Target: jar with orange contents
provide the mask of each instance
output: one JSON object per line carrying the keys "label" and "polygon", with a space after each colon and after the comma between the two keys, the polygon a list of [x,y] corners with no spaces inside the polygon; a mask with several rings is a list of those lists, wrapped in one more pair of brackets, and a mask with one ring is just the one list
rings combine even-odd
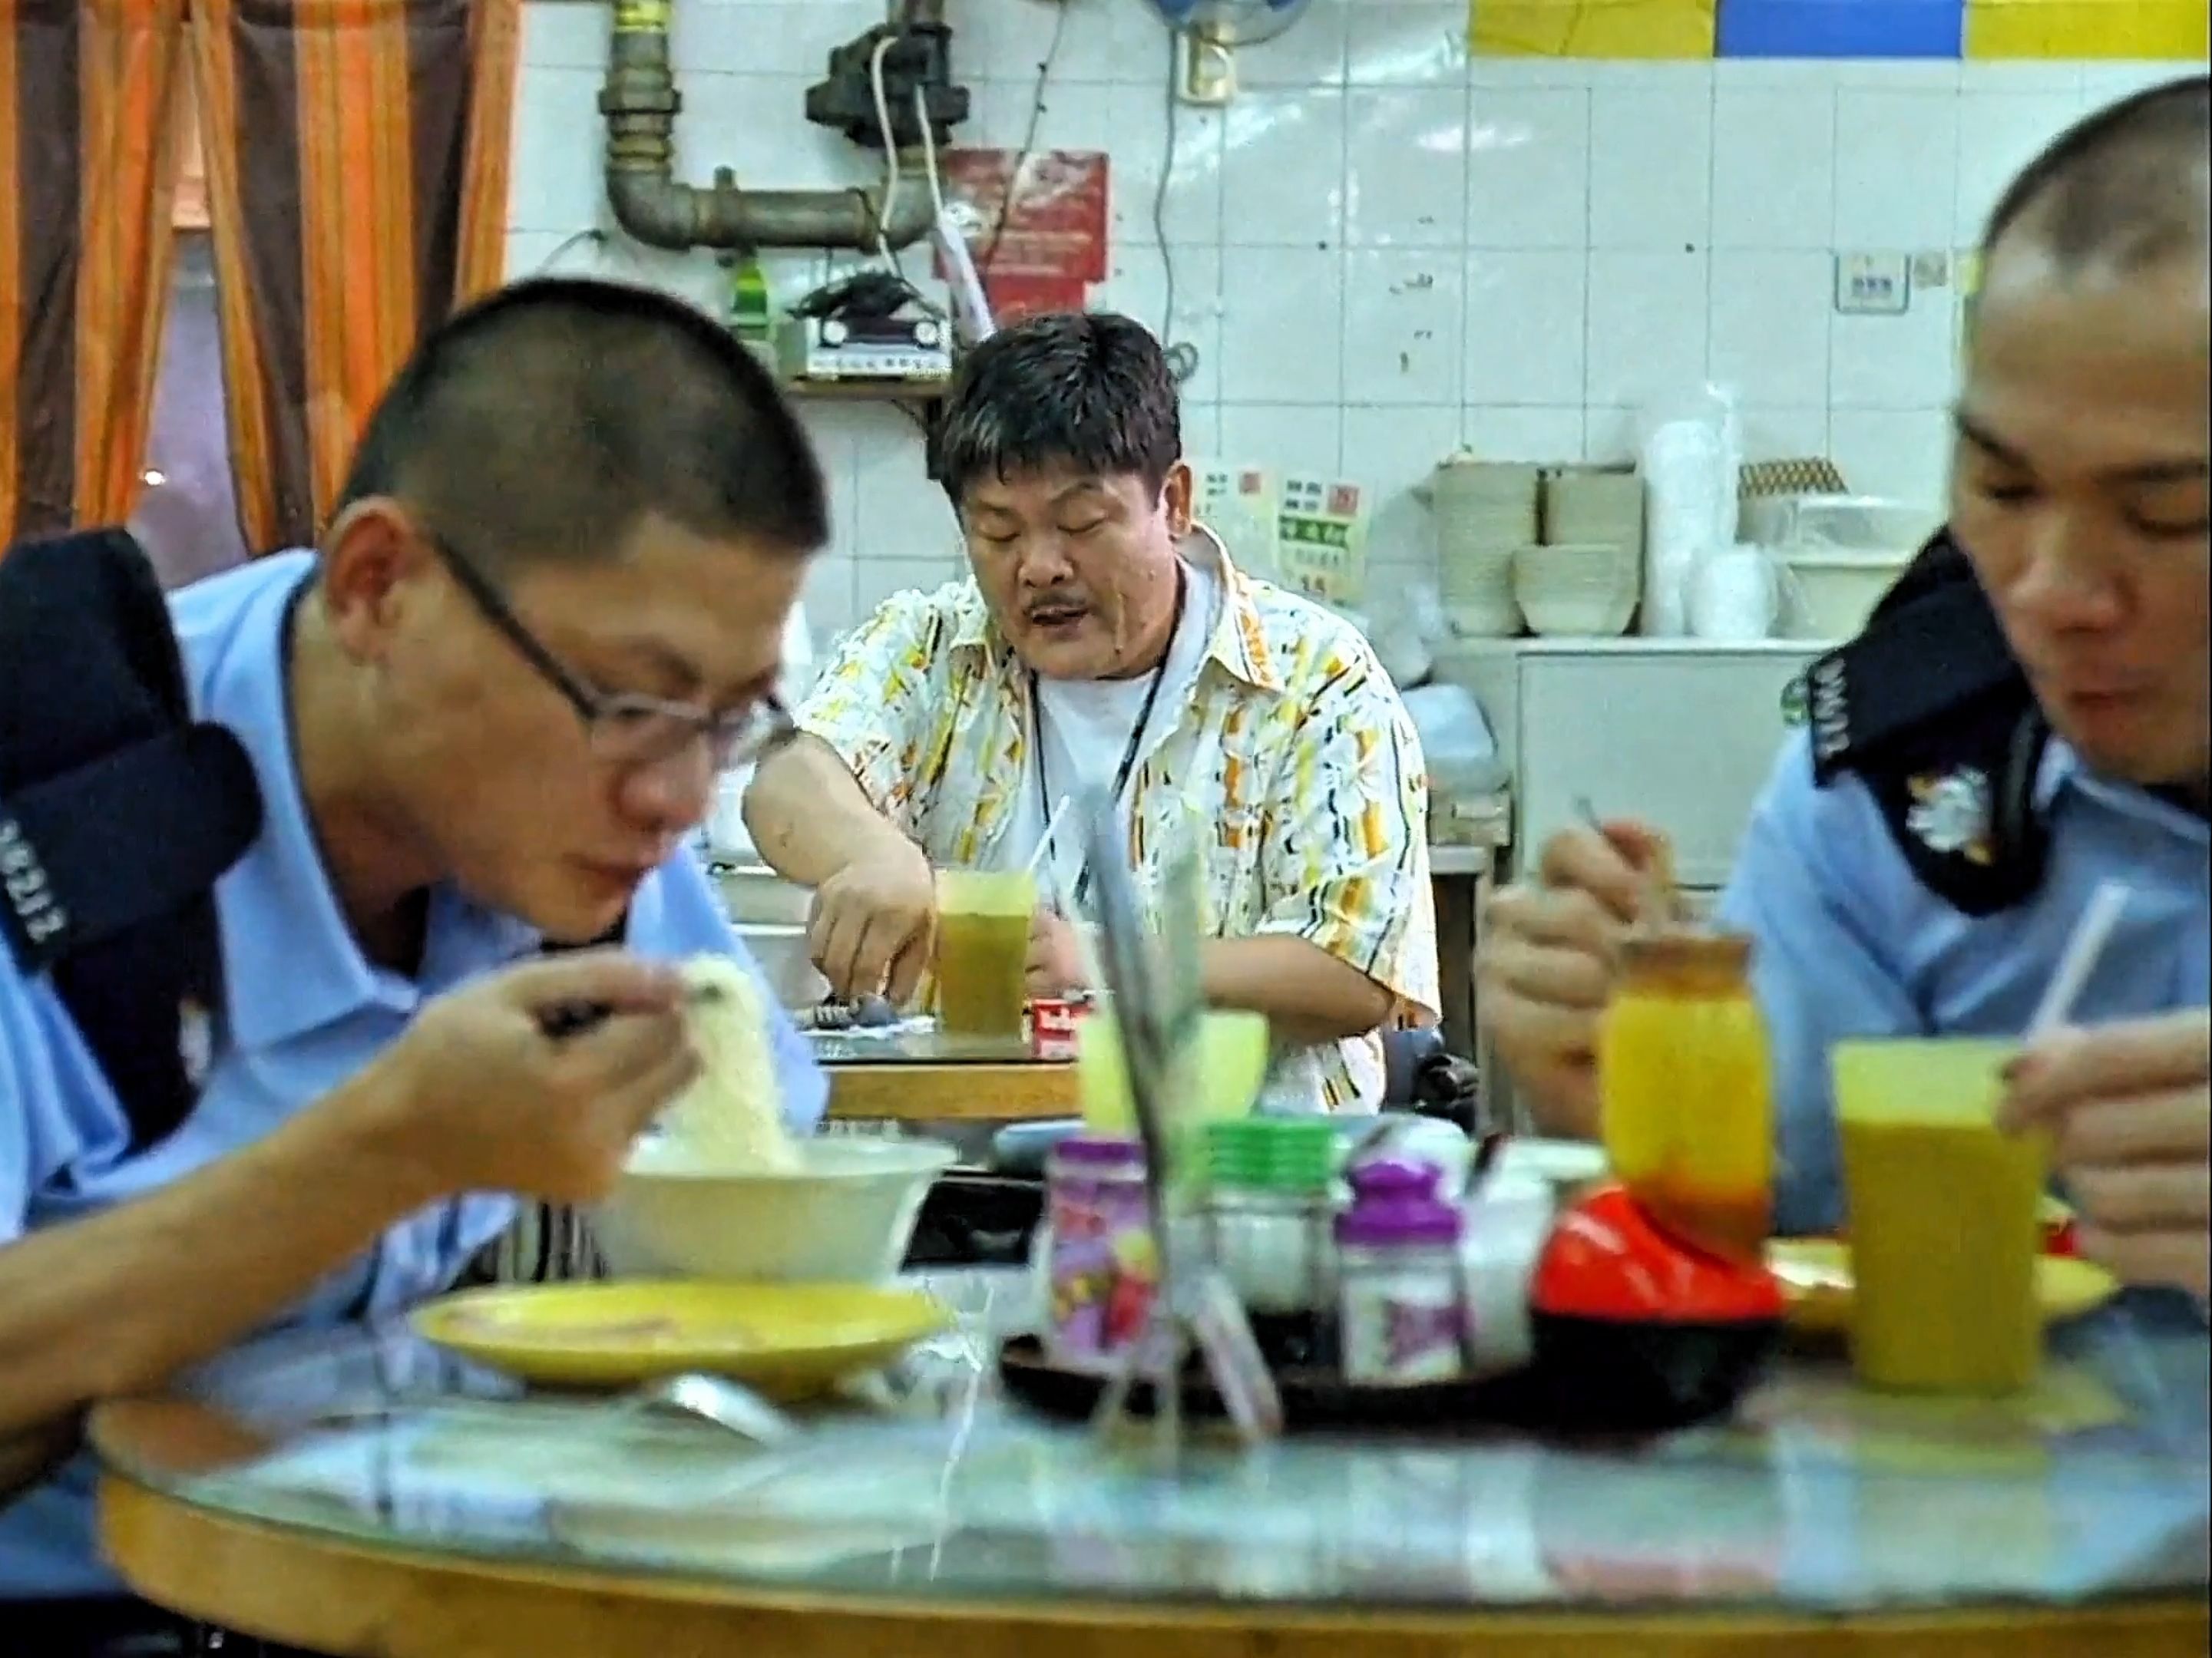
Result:
{"label": "jar with orange contents", "polygon": [[1771,1224],[1774,1117],[1768,1036],[1749,983],[1750,940],[1741,936],[1666,930],[1632,938],[1625,944],[1621,975],[1601,1029],[1599,1061],[1602,1138],[1613,1174],[1654,1222],[1682,1242],[1729,1259],[1756,1262],[1761,1256]]}

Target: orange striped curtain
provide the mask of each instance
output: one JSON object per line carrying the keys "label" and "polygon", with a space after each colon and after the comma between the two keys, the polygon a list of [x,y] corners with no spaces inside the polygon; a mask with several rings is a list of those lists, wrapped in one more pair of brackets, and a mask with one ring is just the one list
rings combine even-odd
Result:
{"label": "orange striped curtain", "polygon": [[256,553],[311,544],[332,509],[354,443],[377,397],[424,333],[458,305],[500,282],[521,0],[192,0],[191,21],[214,251],[222,301],[231,446],[246,544]]}
{"label": "orange striped curtain", "polygon": [[0,0],[0,544],[84,525],[121,524],[138,495],[158,367],[173,246],[171,214],[183,112],[184,0]]}

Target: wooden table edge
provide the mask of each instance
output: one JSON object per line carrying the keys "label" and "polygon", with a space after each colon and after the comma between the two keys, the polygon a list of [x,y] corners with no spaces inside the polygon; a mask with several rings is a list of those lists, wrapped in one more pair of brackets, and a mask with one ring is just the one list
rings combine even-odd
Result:
{"label": "wooden table edge", "polygon": [[837,1061],[825,1065],[830,1084],[829,1115],[836,1121],[1016,1121],[1073,1118],[1081,1113],[1075,1066],[1054,1062],[890,1062]]}
{"label": "wooden table edge", "polygon": [[100,1526],[109,1558],[135,1592],[172,1609],[249,1634],[351,1658],[686,1658],[692,1654],[762,1651],[783,1658],[1857,1658],[1873,1653],[1950,1658],[2203,1658],[2212,1627],[2204,1600],[2133,1601],[2061,1611],[2006,1606],[1942,1613],[1845,1619],[1761,1612],[1651,1614],[1502,1611],[1468,1617],[1391,1610],[1306,1611],[1253,1604],[1025,1603],[858,1596],[506,1563],[392,1550],[216,1512],[112,1473],[102,1479]]}

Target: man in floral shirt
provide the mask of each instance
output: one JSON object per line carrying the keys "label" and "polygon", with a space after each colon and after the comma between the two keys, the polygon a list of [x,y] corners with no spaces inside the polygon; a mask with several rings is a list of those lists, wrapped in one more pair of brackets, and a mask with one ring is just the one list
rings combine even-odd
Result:
{"label": "man in floral shirt", "polygon": [[[973,575],[933,592],[896,595],[849,639],[798,716],[805,735],[764,764],[747,797],[746,817],[761,853],[784,876],[816,890],[810,938],[814,958],[839,993],[913,995],[934,941],[934,870],[1025,866],[1063,799],[1107,789],[1126,814],[1129,865],[1150,889],[1179,852],[1198,849],[1211,916],[1202,973],[1210,1003],[1265,1014],[1285,1056],[1267,1103],[1287,1110],[1372,1108],[1382,1091],[1379,1030],[1396,1022],[1433,1022],[1438,996],[1423,759],[1407,714],[1364,637],[1330,611],[1242,574],[1193,515],[1173,377],[1158,342],[1137,323],[1109,314],[1036,317],[997,335],[966,359],[933,442],[932,464],[963,525]],[[1031,993],[1057,995],[1083,985],[1075,927],[1090,916],[1091,882],[1077,836],[1055,836],[1030,949]]]}

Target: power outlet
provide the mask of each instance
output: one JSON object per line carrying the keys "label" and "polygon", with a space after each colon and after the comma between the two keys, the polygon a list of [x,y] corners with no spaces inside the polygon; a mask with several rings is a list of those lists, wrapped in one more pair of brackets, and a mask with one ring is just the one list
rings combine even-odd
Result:
{"label": "power outlet", "polygon": [[1909,310],[1912,282],[1911,257],[1905,254],[1844,253],[1837,256],[1835,266],[1835,308],[1838,313],[1848,315],[1903,315]]}

